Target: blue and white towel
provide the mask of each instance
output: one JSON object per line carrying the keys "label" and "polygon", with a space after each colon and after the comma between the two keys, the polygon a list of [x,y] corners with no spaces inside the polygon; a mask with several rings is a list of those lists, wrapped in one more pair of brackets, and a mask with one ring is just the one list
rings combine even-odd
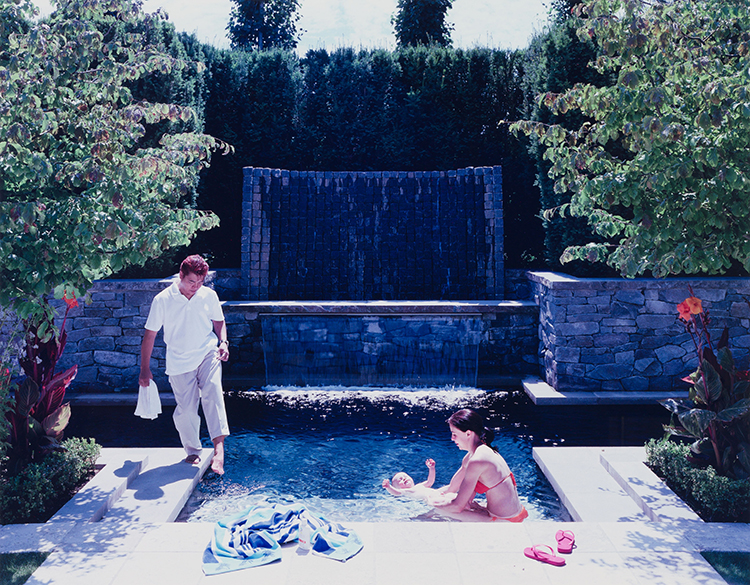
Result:
{"label": "blue and white towel", "polygon": [[311,531],[310,544],[313,553],[336,560],[345,561],[357,554],[364,547],[357,534],[337,523],[331,522],[322,517],[313,515],[301,504],[282,505],[275,504],[268,506],[254,506],[241,513],[217,522],[212,540],[204,551],[203,560],[203,570],[207,576],[267,564],[281,559],[280,545],[298,539],[300,522],[308,522]]}

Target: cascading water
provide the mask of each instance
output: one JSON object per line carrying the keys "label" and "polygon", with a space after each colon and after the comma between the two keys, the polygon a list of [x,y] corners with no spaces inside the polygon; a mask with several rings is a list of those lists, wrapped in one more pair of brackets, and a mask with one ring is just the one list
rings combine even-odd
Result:
{"label": "cascading water", "polygon": [[476,386],[479,348],[482,336],[481,317],[470,315],[455,316],[441,315],[318,315],[266,315],[261,319],[267,383],[273,385],[319,386],[332,384],[350,386],[440,386],[449,385]]}

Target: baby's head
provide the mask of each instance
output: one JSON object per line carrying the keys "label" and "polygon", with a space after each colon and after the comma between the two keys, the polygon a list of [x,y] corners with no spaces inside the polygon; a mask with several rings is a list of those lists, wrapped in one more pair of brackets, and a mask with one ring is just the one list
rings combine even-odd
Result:
{"label": "baby's head", "polygon": [[407,473],[403,472],[397,472],[393,477],[391,483],[395,488],[402,489],[408,489],[413,488],[415,484],[413,480]]}

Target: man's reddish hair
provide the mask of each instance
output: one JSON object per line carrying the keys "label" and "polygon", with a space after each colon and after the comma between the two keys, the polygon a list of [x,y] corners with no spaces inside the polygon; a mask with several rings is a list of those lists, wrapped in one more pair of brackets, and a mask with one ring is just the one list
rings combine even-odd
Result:
{"label": "man's reddish hair", "polygon": [[205,277],[209,268],[208,263],[199,255],[191,255],[184,259],[180,267],[180,274],[186,276],[191,273],[201,277]]}

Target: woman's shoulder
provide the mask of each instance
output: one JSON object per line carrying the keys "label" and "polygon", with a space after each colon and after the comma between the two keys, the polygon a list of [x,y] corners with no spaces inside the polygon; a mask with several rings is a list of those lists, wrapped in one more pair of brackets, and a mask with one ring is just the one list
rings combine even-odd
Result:
{"label": "woman's shoulder", "polygon": [[483,444],[476,448],[474,455],[474,458],[478,460],[491,461],[497,461],[499,457],[499,459],[504,461],[501,455],[490,447]]}

